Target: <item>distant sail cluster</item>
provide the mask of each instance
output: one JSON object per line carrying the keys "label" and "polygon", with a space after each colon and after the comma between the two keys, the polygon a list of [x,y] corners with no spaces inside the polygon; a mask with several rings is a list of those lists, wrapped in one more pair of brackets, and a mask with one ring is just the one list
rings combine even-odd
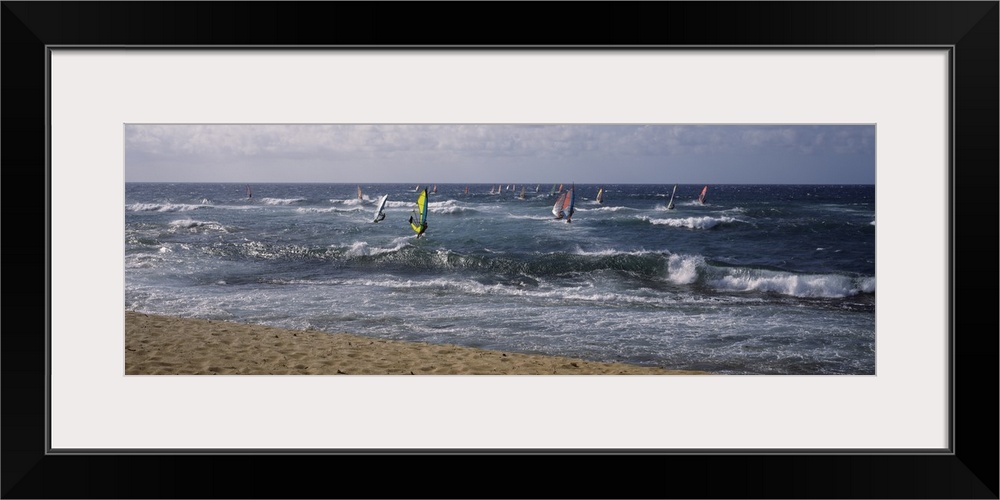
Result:
{"label": "distant sail cluster", "polygon": [[[575,183],[571,183],[569,187],[564,189],[565,184],[554,184],[547,195],[557,197],[551,209],[554,219],[571,223],[573,216],[576,212],[576,192]],[[418,183],[413,190],[418,194],[409,219],[409,223],[417,238],[422,237],[428,228],[427,215],[429,200],[429,195],[438,193],[437,184],[430,188],[422,188]],[[373,218],[371,223],[377,223],[387,218],[384,211],[388,198],[388,193],[379,198]],[[501,185],[503,184],[492,185],[489,194],[498,195],[503,193],[516,191],[518,187],[516,184]],[[603,204],[606,199],[606,189],[601,185],[596,194],[595,201],[599,204]],[[528,185],[521,185],[517,200],[527,200]],[[704,185],[697,198],[700,204],[705,204],[708,186]],[[678,185],[674,185],[667,208],[671,210],[675,208],[674,201]],[[364,200],[362,187],[357,185],[357,200]],[[247,199],[252,199],[252,190],[249,184],[245,186]],[[537,194],[541,187],[540,183],[535,185],[533,192]],[[470,194],[470,189],[467,184],[464,189],[464,194]]]}

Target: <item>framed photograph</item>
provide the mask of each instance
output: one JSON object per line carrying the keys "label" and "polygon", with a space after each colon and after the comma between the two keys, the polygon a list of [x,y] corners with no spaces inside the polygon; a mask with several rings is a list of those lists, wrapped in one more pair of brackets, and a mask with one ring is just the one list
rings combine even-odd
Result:
{"label": "framed photograph", "polygon": [[[124,127],[125,375],[855,375],[876,376],[876,125],[547,123],[204,124],[127,123]],[[460,66],[492,80],[536,59],[560,62],[566,55],[480,54],[472,62],[456,52],[367,53],[363,66],[348,71],[370,75],[412,60],[440,76]],[[696,74],[729,58],[724,54],[666,56],[634,53],[633,80],[661,81],[668,67]],[[615,55],[580,52],[559,71],[571,81],[599,66],[618,63]],[[349,69],[358,54],[315,53],[302,56],[310,67]],[[775,57],[745,53],[737,57],[774,65]],[[918,78],[931,84],[943,102],[942,78]],[[466,81],[461,87],[484,88],[484,82]],[[162,70],[168,61],[152,56],[153,65]],[[521,181],[487,183],[498,175]],[[337,92],[357,101],[360,90]],[[128,83],[128,87],[149,89],[150,83]]]}
{"label": "framed photograph", "polygon": [[[375,481],[344,496],[441,496],[441,489],[413,487],[423,473],[405,470],[386,483],[371,468],[405,468],[404,460],[538,464],[545,457],[613,472],[604,481],[544,484],[527,496],[883,497],[998,498],[995,435],[996,400],[971,394],[959,380],[995,380],[997,336],[975,334],[995,322],[956,308],[961,261],[955,229],[970,202],[997,199],[997,2],[579,4],[580,19],[631,21],[613,45],[578,26],[548,32],[549,20],[533,12],[526,32],[547,33],[527,46],[492,29],[450,27],[428,37],[440,20],[413,27],[406,20],[438,13],[484,15],[525,25],[520,3],[492,13],[491,4],[145,3],[4,2],[5,104],[45,96],[35,106],[5,105],[5,161],[13,185],[45,184],[44,307],[13,297],[7,306],[44,313],[42,327],[4,335],[4,496],[299,497],[320,483],[283,481],[307,460]],[[664,487],[662,475],[622,486],[620,473],[637,468],[684,471],[677,487]],[[229,479],[249,457],[270,471],[249,483]],[[39,232],[38,228],[17,218],[8,234]],[[520,480],[492,492],[523,497]],[[712,18],[713,25],[695,33],[689,20]],[[474,489],[455,485],[454,495],[477,496]],[[160,475],[163,464],[187,474]]]}

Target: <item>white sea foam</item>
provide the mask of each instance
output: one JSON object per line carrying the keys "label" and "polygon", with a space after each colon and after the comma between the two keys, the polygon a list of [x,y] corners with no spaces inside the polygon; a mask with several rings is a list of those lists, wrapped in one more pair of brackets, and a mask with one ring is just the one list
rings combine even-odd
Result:
{"label": "white sea foam", "polygon": [[359,207],[345,208],[330,207],[326,208],[310,207],[299,207],[294,210],[298,213],[346,213],[364,211],[366,208],[358,206]]}
{"label": "white sea foam", "polygon": [[363,196],[362,199],[355,198],[343,199],[330,199],[329,201],[334,204],[339,204],[353,206],[357,206],[365,204],[370,202],[367,196]]}
{"label": "white sea foam", "polygon": [[509,219],[532,220],[545,221],[554,219],[552,216],[543,216],[531,215],[533,216],[522,215],[508,214],[505,216]]}
{"label": "white sea foam", "polygon": [[259,201],[266,205],[289,205],[304,201],[305,201],[305,198],[287,198],[283,199],[277,198],[263,198]]}
{"label": "white sea foam", "polygon": [[333,246],[333,248],[342,248],[346,250],[345,254],[350,257],[367,256],[371,256],[395,252],[400,250],[409,243],[406,239],[401,240],[397,238],[395,246],[389,247],[373,247],[364,241],[357,241],[345,246]]}
{"label": "white sea foam", "polygon": [[644,216],[641,218],[652,224],[657,225],[667,225],[673,227],[677,227],[693,229],[710,229],[723,224],[739,222],[737,219],[730,217],[694,217],[661,219],[656,219]]}
{"label": "white sea foam", "polygon": [[455,207],[460,206],[460,202],[458,200],[451,199],[438,202],[429,202],[428,205],[429,208],[436,208]]}
{"label": "white sea foam", "polygon": [[220,223],[212,221],[201,221],[189,219],[173,220],[168,224],[171,230],[186,229],[195,229],[202,228],[216,230],[226,232],[225,227]]}
{"label": "white sea foam", "polygon": [[[451,290],[465,295],[484,296],[494,295],[511,297],[582,302],[600,302],[609,304],[622,303],[657,305],[668,303],[668,299],[662,296],[628,294],[597,290],[590,286],[551,288],[528,287],[523,284],[483,284],[472,280],[440,278],[420,280],[395,280],[389,277],[382,279],[355,279],[337,280],[328,284],[369,287],[382,287],[400,289],[418,289]],[[677,299],[669,299],[672,303]]]}
{"label": "white sea foam", "polygon": [[435,206],[432,204],[427,208],[431,213],[440,214],[451,214],[471,212],[476,212],[476,210],[470,208],[458,206]]}
{"label": "white sea foam", "polygon": [[[154,254],[144,253],[140,254],[134,254],[126,255],[124,259],[124,269],[147,269],[155,267],[157,264],[161,264],[165,260],[163,256]],[[160,253],[168,253],[169,249],[162,247],[157,251]]]}
{"label": "white sea foam", "polygon": [[769,271],[755,271],[743,270],[737,271],[717,279],[711,280],[708,284],[722,290],[771,292],[798,297],[836,298],[854,295],[863,291],[862,287],[874,290],[874,280],[863,280],[859,283],[850,277],[839,275],[799,275],[788,273]]}
{"label": "white sea foam", "polygon": [[705,264],[703,256],[670,255],[668,259],[668,279],[673,283],[682,285],[694,283],[698,277],[697,269]]}
{"label": "white sea foam", "polygon": [[125,206],[127,211],[138,212],[148,211],[165,212],[174,212],[187,211],[205,208],[213,208],[213,206],[208,204],[181,204],[159,203],[137,203]]}
{"label": "white sea foam", "polygon": [[633,208],[629,207],[619,206],[602,206],[598,208],[587,209],[588,211],[599,212],[609,212],[632,211],[637,211],[638,209]]}
{"label": "white sea foam", "polygon": [[571,253],[576,255],[591,256],[604,256],[627,255],[637,256],[642,255],[647,255],[662,252],[658,252],[643,250],[637,250],[629,251],[609,249],[595,250],[583,250],[578,244]]}

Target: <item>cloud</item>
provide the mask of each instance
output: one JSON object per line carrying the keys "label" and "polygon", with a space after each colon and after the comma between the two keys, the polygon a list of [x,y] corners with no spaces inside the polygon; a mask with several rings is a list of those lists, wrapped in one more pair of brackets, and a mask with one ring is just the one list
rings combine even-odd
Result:
{"label": "cloud", "polygon": [[461,156],[514,156],[569,157],[590,153],[609,155],[644,155],[707,154],[744,150],[785,149],[807,154],[821,151],[839,154],[872,151],[874,144],[874,127],[816,126],[612,125],[421,125],[388,124],[384,125],[128,125],[125,132],[126,150],[157,156],[229,158],[236,157],[290,157],[361,154],[371,156],[397,154],[447,154]]}
{"label": "cloud", "polygon": [[[460,172],[472,179],[503,172],[524,178],[563,175],[570,170],[581,177],[607,178],[608,174],[647,181],[655,175],[669,176],[673,183],[678,172],[697,173],[698,178],[736,179],[751,170],[755,181],[767,178],[766,170],[792,165],[808,165],[816,179],[827,179],[853,170],[853,182],[867,182],[874,177],[875,126],[846,125],[697,125],[449,124],[136,124],[125,126],[126,175],[131,179],[178,177],[197,179],[255,178],[335,181],[350,173],[377,175],[384,179],[435,176],[446,178]],[[770,175],[776,183],[789,180],[788,169]],[[829,168],[830,176],[818,171]]]}

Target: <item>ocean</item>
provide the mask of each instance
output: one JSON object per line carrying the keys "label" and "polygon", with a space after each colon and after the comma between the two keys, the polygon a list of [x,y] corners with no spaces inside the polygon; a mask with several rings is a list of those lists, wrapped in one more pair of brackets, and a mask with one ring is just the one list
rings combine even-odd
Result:
{"label": "ocean", "polygon": [[[430,184],[429,204],[426,233],[418,239],[408,223],[418,195],[416,184],[253,184],[233,183],[125,183],[125,309],[139,312],[356,334],[378,338],[435,343],[736,375],[873,375],[875,371],[875,185],[709,185],[704,205],[697,198],[704,185],[677,185],[674,209],[667,209],[674,185],[622,184],[575,184],[575,212],[570,223],[553,218],[554,184],[497,184]],[[373,224],[378,199],[388,194],[384,220]],[[595,199],[601,187],[605,194],[602,204]]]}

